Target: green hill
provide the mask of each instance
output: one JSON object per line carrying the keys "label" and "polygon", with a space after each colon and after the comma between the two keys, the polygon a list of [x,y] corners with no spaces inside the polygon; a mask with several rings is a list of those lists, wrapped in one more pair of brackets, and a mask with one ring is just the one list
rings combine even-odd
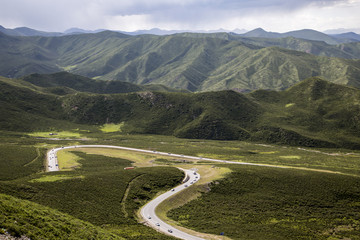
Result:
{"label": "green hill", "polygon": [[197,93],[155,92],[147,91],[119,94],[100,94],[76,91],[61,95],[49,93],[47,88],[41,88],[22,80],[0,79],[1,89],[0,98],[2,114],[0,120],[0,128],[4,130],[29,131],[40,130],[77,128],[82,125],[98,126],[107,123],[122,123],[121,131],[125,133],[140,133],[170,135],[185,138],[233,140],[246,140],[304,146],[359,148],[360,90],[355,88],[338,85],[318,78],[310,78],[284,91],[274,91],[258,90],[248,94],[243,94],[232,91],[226,91]]}
{"label": "green hill", "polygon": [[[332,147],[340,146],[350,148],[358,148],[360,109],[359,105],[360,93],[359,89],[334,84],[319,78],[310,78],[284,91],[274,91],[258,90],[248,94],[243,94],[232,91],[227,91],[196,93],[162,92],[146,91],[118,94],[101,94],[77,91],[72,88],[66,93],[58,94],[52,92],[53,88],[40,87],[23,80],[0,78],[0,105],[3,113],[0,118],[0,128],[4,130],[32,131],[41,129],[68,128],[77,124],[100,125],[107,123],[123,123],[122,132],[127,133],[141,133],[171,135],[187,138],[234,140],[250,140],[294,145]],[[61,88],[61,76],[74,76],[66,72],[53,75],[46,75],[38,79],[37,84],[42,85],[41,80],[52,79],[50,86],[55,83]],[[89,79],[83,78],[85,84]]]}
{"label": "green hill", "polygon": [[107,81],[91,79],[86,77],[81,76],[72,74],[67,72],[58,72],[60,73],[46,74],[33,74],[26,76],[21,79],[34,85],[44,88],[43,91],[49,92],[61,95],[72,93],[78,91],[82,92],[101,93],[111,94],[114,93],[123,93],[143,91],[147,90],[156,91],[177,92],[182,90],[169,88],[161,85],[151,84],[153,85],[138,85],[126,82],[116,81]]}
{"label": "green hill", "polygon": [[47,128],[54,126],[58,126],[62,124],[67,125],[71,123],[65,120],[61,105],[61,101],[54,95],[47,94],[41,91],[42,89],[17,79],[12,79],[0,78],[0,107],[1,111],[0,120],[0,128],[5,130],[20,131],[31,131],[36,129]]}
{"label": "green hill", "polygon": [[0,237],[6,232],[15,237],[27,236],[31,239],[124,239],[120,237],[92,224],[75,218],[67,214],[62,213],[56,210],[28,201],[15,198],[4,194],[0,194],[0,212],[2,217],[0,219]]}
{"label": "green hill", "polygon": [[352,59],[360,59],[359,48],[359,42],[349,43],[345,43],[337,45],[331,45],[321,41],[315,41],[302,39],[291,37],[287,37],[278,39],[272,38],[246,38],[234,36],[232,38],[236,40],[264,47],[269,47],[274,46],[282,48],[304,52],[319,56],[335,57],[339,58]]}
{"label": "green hill", "polygon": [[342,58],[321,57],[296,51],[285,50],[280,48],[259,46],[264,44],[268,46],[272,43],[264,43],[265,40],[243,40],[238,36],[219,33],[215,34],[178,34],[166,36],[143,35],[133,36],[106,31],[95,34],[85,34],[57,37],[18,37],[10,36],[0,33],[0,75],[8,77],[19,77],[33,73],[51,73],[65,70],[72,73],[96,79],[117,80],[137,84],[160,84],[171,88],[186,89],[192,91],[213,91],[231,89],[281,89],[289,87],[306,78],[314,76],[321,76],[333,82],[354,86],[359,86],[360,60],[347,60],[343,58],[355,58],[358,54],[358,45],[354,44],[331,47],[318,42],[307,45],[309,41],[288,39],[276,44],[282,47],[291,45],[298,50],[305,51],[321,55],[338,56]]}
{"label": "green hill", "polygon": [[[257,101],[268,110],[262,117],[259,125],[270,126],[278,131],[279,128],[290,130],[313,139],[329,139],[335,144],[349,147],[358,146],[359,138],[359,105],[360,93],[358,89],[337,85],[318,78],[310,78],[282,92],[264,91],[256,91],[250,94]],[[271,137],[274,131],[267,129],[267,135],[260,130],[259,139]]]}

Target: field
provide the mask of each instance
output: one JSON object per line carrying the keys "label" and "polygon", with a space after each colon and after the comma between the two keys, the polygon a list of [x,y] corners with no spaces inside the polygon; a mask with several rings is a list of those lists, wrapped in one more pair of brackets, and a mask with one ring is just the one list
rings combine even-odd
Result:
{"label": "field", "polygon": [[326,173],[310,172],[310,171],[268,168],[248,166],[229,166],[233,172],[224,179],[214,182],[209,187],[210,191],[193,201],[168,213],[169,217],[183,226],[197,231],[218,234],[222,232],[232,239],[360,239],[360,178]]}
{"label": "field", "polygon": [[27,201],[17,199],[8,195],[0,194],[0,211],[2,215],[0,222],[2,229],[0,229],[0,234],[3,234],[5,228],[12,236],[19,237],[24,235],[34,239],[124,239],[112,233],[101,228],[75,218],[71,216],[41,205]]}
{"label": "field", "polygon": [[[202,177],[199,183],[186,190],[189,197],[180,194],[162,204],[156,212],[170,222],[199,232],[208,233],[205,238],[212,239],[222,231],[229,239],[359,239],[360,185],[360,152],[341,149],[318,149],[268,145],[236,141],[191,140],[159,135],[129,135],[116,132],[103,133],[82,131],[82,139],[72,140],[53,140],[3,132],[0,148],[0,163],[7,171],[1,171],[0,192],[6,195],[8,206],[14,201],[28,200],[40,207],[45,207],[66,214],[77,221],[81,221],[89,227],[99,229],[99,234],[109,234],[115,238],[136,239],[171,239],[139,223],[138,211],[141,206],[157,194],[180,183],[184,174],[175,167],[197,168]],[[191,161],[177,158],[109,149],[75,149],[60,151],[59,161],[73,166],[69,159],[76,157],[77,166],[66,171],[51,173],[44,173],[44,158],[46,150],[58,146],[95,143],[100,144],[125,146],[151,150],[245,162],[259,163],[287,167],[278,169],[242,165],[238,166],[204,161]],[[16,233],[29,234],[40,230],[36,222],[25,218],[15,228]],[[9,224],[10,219],[23,218],[22,213],[18,216],[13,212],[7,212],[0,221],[0,228],[13,229]],[[44,232],[55,233],[57,228],[44,227]],[[29,222],[33,230],[25,231],[25,222]],[[35,219],[42,216],[37,212],[31,212]],[[128,166],[136,166],[131,170],[123,170]],[[69,226],[78,227],[68,222]],[[28,212],[25,206],[23,212]]]}
{"label": "field", "polygon": [[105,133],[110,132],[121,132],[121,129],[124,125],[123,121],[122,123],[118,124],[113,124],[115,123],[109,124],[105,124],[102,126],[101,126],[100,130]]}

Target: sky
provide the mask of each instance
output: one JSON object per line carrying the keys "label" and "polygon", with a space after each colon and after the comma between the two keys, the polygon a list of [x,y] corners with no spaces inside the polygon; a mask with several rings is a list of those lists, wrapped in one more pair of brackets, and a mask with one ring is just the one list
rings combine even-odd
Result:
{"label": "sky", "polygon": [[61,32],[74,27],[89,30],[104,29],[126,31],[132,31],[156,28],[167,30],[190,30],[195,31],[224,29],[228,30],[241,29],[250,30],[260,27],[268,31],[281,32],[304,29],[311,29],[322,31],[333,29],[353,30],[360,34],[360,0],[0,0],[0,25],[9,28],[20,27],[24,26],[43,31],[57,31]]}

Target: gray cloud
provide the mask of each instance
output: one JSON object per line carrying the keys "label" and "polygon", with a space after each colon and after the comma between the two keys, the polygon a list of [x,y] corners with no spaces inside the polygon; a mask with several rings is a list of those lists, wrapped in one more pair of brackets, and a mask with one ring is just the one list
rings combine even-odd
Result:
{"label": "gray cloud", "polygon": [[[64,0],[60,1],[38,0],[2,0],[0,11],[0,24],[6,27],[27,26],[43,30],[64,30],[71,27],[79,27],[91,29],[102,28],[115,28],[119,30],[126,29],[128,24],[139,29],[152,27],[198,28],[208,29],[218,27],[228,28],[236,26],[240,28],[246,28],[255,26],[260,28],[264,24],[275,24],[287,17],[295,27],[296,14],[301,11],[315,9],[317,14],[316,18],[318,22],[332,13],[327,9],[338,6],[355,6],[359,9],[359,0],[259,0],[135,0]],[[344,23],[349,16],[339,11]],[[307,16],[303,13],[301,17],[314,18],[314,16]],[[132,23],[127,22],[130,18]],[[339,27],[350,27],[344,25]],[[356,17],[353,28],[356,23]]]}

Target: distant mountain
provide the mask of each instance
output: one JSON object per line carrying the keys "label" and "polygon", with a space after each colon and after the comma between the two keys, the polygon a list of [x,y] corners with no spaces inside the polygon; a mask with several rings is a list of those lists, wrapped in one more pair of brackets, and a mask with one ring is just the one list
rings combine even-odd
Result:
{"label": "distant mountain", "polygon": [[106,29],[90,30],[86,30],[78,28],[70,28],[63,32],[63,35],[77,34],[81,34],[96,33],[104,31],[106,31]]}
{"label": "distant mountain", "polygon": [[344,29],[346,28],[339,28],[337,29],[330,29],[323,31],[325,34],[333,35],[345,33],[349,32],[353,32],[360,33],[360,28],[350,28]]}
{"label": "distant mountain", "polygon": [[347,42],[358,41],[356,38],[350,37],[351,38],[343,37],[335,37],[310,29],[306,29],[294,31],[283,33],[268,32],[260,28],[258,28],[253,30],[246,33],[240,35],[244,37],[268,38],[279,38],[292,37],[302,39],[318,41],[323,41],[327,43],[327,44],[331,44],[334,45]]}
{"label": "distant mountain", "polygon": [[141,35],[145,34],[156,35],[169,35],[183,32],[187,32],[187,30],[164,30],[157,28],[152,28],[154,29],[144,30],[139,30],[130,32],[124,31],[119,31],[119,32],[130,35]]}
{"label": "distant mountain", "polygon": [[288,36],[293,37],[303,39],[318,41],[323,41],[329,44],[335,44],[342,43],[342,41],[339,42],[339,40],[320,32],[310,29],[302,29],[304,30],[293,31],[281,34],[283,35],[281,36],[290,37]]}
{"label": "distant mountain", "polygon": [[0,25],[0,32],[4,33],[11,36],[43,36],[47,37],[52,36],[59,36],[63,35],[62,33],[58,32],[48,32],[40,31],[25,27],[21,27],[13,29],[7,29]]}
{"label": "distant mountain", "polygon": [[349,32],[345,33],[330,35],[336,38],[345,39],[349,39],[354,41],[352,42],[359,41],[360,41],[360,35],[353,32]]}
{"label": "distant mountain", "polygon": [[261,28],[257,28],[255,29],[245,33],[244,33],[240,35],[244,37],[261,38],[279,38],[283,37],[282,34],[274,32],[268,32]]}
{"label": "distant mountain", "polygon": [[309,53],[319,56],[323,56],[343,58],[350,59],[360,59],[360,55],[358,50],[356,50],[359,42],[355,41],[353,42],[335,45],[328,44],[323,41],[317,41],[297,38],[293,37],[275,38],[249,37],[245,37],[240,34],[220,32],[218,33],[211,33],[207,34],[201,33],[180,33],[175,35],[179,36],[195,38],[207,38],[205,37],[217,38],[232,41],[238,41],[244,43],[248,43],[252,45],[263,47],[277,47]]}
{"label": "distant mountain", "polygon": [[[249,31],[242,29],[226,30],[228,29],[206,30],[199,30],[195,31],[191,30],[165,30],[157,28],[152,28],[154,29],[131,31],[133,32],[121,31],[113,31],[134,36],[147,34],[152,35],[159,35],[159,36],[176,34],[181,33],[227,33],[238,34],[243,37],[254,38],[279,38],[292,37],[309,40],[322,41],[332,45],[336,44],[360,41],[360,35],[353,32],[343,32],[337,33],[341,30],[333,31],[328,31],[329,34],[323,33],[310,29],[306,29],[282,33],[272,32],[268,32],[261,28],[257,28],[253,30]],[[11,36],[45,36],[49,37],[54,36],[60,36],[78,34],[93,34],[108,30],[104,29],[92,30],[86,30],[78,28],[71,28],[63,32],[48,32],[40,31],[25,27],[21,27],[13,29],[7,29],[0,25],[0,31]]]}
{"label": "distant mountain", "polygon": [[[50,73],[62,71],[66,71],[83,76],[108,80],[117,80],[141,85],[148,84],[160,84],[172,88],[185,89],[191,91],[211,91],[229,89],[247,90],[261,89],[284,89],[306,78],[313,76],[321,76],[334,82],[359,87],[360,83],[360,60],[350,60],[339,58],[320,57],[296,51],[287,50],[275,47],[267,47],[257,46],[252,43],[242,41],[236,35],[223,33],[205,34],[180,34],[165,36],[144,35],[132,36],[110,31],[106,31],[95,34],[83,34],[58,37],[32,37],[22,38],[0,34],[0,76],[19,77],[33,73]],[[354,52],[360,52],[358,44],[343,44],[337,54],[346,55],[348,49]]]}
{"label": "distant mountain", "polygon": [[360,42],[356,42],[333,45],[328,44],[322,41],[316,41],[297,38],[292,37],[278,38],[246,38],[235,35],[231,35],[228,39],[235,40],[259,46],[264,47],[270,47],[274,46],[308,53],[319,56],[335,57],[339,58],[352,59],[360,59],[360,51],[356,49],[360,46],[359,44]]}
{"label": "distant mountain", "polygon": [[[106,29],[88,30],[78,28],[72,28],[68,29],[63,32],[48,32],[40,31],[25,27],[21,27],[13,29],[4,28],[4,27],[0,25],[0,31],[8,35],[13,36],[48,36],[46,37],[55,36],[60,36],[78,34],[91,34],[98,33],[104,31],[110,31]],[[113,30],[113,32],[117,32],[129,35],[141,35],[145,34],[156,35],[169,35],[178,33],[191,32],[207,33],[224,32],[243,33],[247,31],[243,29],[225,30],[226,29],[211,30],[201,30],[197,31],[189,30],[165,30],[157,28],[152,28],[154,29],[130,31],[132,32],[119,30],[117,31]]]}

